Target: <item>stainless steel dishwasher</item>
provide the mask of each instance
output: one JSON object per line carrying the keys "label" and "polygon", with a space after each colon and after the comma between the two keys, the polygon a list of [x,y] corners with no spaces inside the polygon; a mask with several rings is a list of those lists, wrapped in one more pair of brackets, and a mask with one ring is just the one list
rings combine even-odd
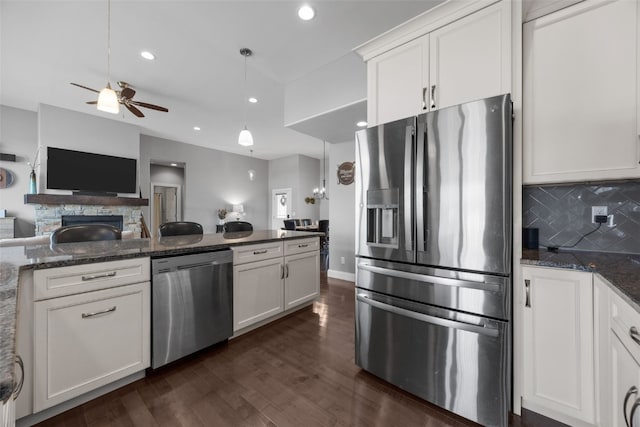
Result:
{"label": "stainless steel dishwasher", "polygon": [[220,251],[152,259],[152,360],[151,365],[154,369],[209,346],[225,340],[233,334],[233,275],[231,250]]}

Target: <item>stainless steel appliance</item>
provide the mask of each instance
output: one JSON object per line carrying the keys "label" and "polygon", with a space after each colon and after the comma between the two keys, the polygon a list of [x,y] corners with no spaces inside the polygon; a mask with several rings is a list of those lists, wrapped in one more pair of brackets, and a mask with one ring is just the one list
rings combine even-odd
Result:
{"label": "stainless steel appliance", "polygon": [[511,388],[511,320],[512,193],[512,111],[510,95],[503,95],[448,108],[362,130],[356,134],[357,187],[356,278],[356,363],[364,369],[422,398],[483,425],[507,427]]}
{"label": "stainless steel appliance", "polygon": [[233,283],[232,250],[221,251],[152,259],[152,368],[157,368],[206,347],[225,340],[233,334]]}

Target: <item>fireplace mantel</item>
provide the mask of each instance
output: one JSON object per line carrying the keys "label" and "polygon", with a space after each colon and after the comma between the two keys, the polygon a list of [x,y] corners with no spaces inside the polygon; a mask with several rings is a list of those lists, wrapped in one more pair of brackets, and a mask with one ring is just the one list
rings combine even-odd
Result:
{"label": "fireplace mantel", "polygon": [[114,197],[75,195],[43,194],[26,194],[24,197],[24,204],[30,204],[53,205],[71,204],[76,205],[95,205],[118,206],[148,206],[149,200],[145,198]]}

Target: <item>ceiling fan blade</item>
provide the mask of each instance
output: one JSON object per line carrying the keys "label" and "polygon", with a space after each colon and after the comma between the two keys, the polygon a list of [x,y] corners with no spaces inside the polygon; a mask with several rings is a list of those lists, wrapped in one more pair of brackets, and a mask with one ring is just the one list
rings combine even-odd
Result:
{"label": "ceiling fan blade", "polygon": [[84,89],[89,90],[96,93],[99,93],[99,91],[82,85],[75,83],[71,82],[70,84]]}
{"label": "ceiling fan blade", "polygon": [[168,112],[169,111],[167,108],[147,103],[135,101],[131,100],[130,103],[138,106],[155,110],[164,112]]}
{"label": "ceiling fan blade", "polygon": [[86,104],[95,105],[99,102],[97,100],[95,101],[90,101],[86,102]]}
{"label": "ceiling fan blade", "polygon": [[131,106],[129,102],[125,102],[124,104],[126,108],[136,116],[140,118],[145,116],[144,115],[138,108],[137,108],[132,105]]}
{"label": "ceiling fan blade", "polygon": [[130,87],[123,87],[121,91],[121,95],[123,98],[130,99],[135,95],[136,91]]}

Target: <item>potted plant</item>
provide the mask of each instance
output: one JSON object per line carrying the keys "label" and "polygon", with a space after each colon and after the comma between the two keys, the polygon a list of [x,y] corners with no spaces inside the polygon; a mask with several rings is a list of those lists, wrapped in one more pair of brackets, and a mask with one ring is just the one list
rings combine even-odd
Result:
{"label": "potted plant", "polygon": [[224,220],[225,220],[227,214],[227,210],[224,208],[222,208],[217,210],[217,214],[219,219],[219,223],[220,225],[224,224]]}

